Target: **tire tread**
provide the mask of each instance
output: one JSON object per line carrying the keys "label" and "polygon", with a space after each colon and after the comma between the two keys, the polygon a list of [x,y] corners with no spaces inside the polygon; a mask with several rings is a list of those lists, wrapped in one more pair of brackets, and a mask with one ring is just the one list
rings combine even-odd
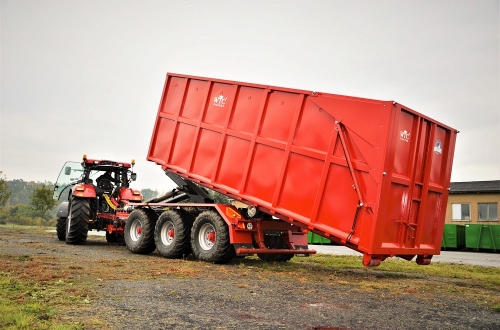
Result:
{"label": "tire tread", "polygon": [[86,242],[88,233],[90,214],[90,205],[89,200],[84,198],[72,197],[71,205],[70,210],[71,221],[70,226],[66,234],[66,244],[83,244]]}

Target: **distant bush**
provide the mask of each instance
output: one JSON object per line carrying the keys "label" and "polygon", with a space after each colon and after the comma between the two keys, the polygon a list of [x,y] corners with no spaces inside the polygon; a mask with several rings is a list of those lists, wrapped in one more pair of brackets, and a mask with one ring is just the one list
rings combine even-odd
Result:
{"label": "distant bush", "polygon": [[0,224],[9,224],[31,226],[45,226],[52,227],[56,225],[57,220],[54,218],[42,218],[40,212],[33,210],[29,205],[20,204],[9,208],[0,210]]}

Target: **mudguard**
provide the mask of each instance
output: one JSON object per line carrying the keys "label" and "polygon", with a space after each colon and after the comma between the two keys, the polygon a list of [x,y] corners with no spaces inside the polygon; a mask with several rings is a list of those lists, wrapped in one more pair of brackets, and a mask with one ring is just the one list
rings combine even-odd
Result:
{"label": "mudguard", "polygon": [[77,197],[90,198],[96,198],[96,187],[90,184],[81,183],[76,185],[75,185],[73,189],[72,190],[72,194]]}
{"label": "mudguard", "polygon": [[68,217],[69,211],[69,203],[70,202],[66,201],[60,204],[57,211],[57,217],[62,218],[64,217]]}

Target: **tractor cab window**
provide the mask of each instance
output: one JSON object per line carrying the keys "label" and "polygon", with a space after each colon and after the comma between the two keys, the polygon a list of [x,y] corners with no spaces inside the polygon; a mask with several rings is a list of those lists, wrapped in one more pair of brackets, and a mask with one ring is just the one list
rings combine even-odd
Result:
{"label": "tractor cab window", "polygon": [[103,171],[98,173],[100,174],[97,176],[96,183],[97,186],[105,190],[112,190],[115,185],[120,184],[120,181],[119,176],[117,172],[107,171]]}
{"label": "tractor cab window", "polygon": [[61,171],[55,184],[53,199],[58,199],[63,192],[67,188],[74,184],[80,179],[84,172],[84,170],[81,163],[73,162],[66,162],[61,170]]}
{"label": "tractor cab window", "polygon": [[128,182],[127,171],[123,169],[104,169],[100,168],[99,170],[92,170],[88,178],[91,179],[93,184],[102,189],[109,190],[116,186],[128,186]]}

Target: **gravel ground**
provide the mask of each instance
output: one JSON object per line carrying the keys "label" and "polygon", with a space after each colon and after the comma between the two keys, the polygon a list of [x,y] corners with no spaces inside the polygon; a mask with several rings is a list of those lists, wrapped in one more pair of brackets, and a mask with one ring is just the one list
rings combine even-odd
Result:
{"label": "gravel ground", "polygon": [[498,313],[482,309],[461,300],[424,299],[411,295],[395,297],[378,293],[360,293],[348,287],[328,287],[323,283],[301,284],[273,279],[267,282],[251,279],[244,281],[254,289],[237,288],[238,281],[234,279],[215,280],[211,279],[182,279],[168,278],[162,281],[134,281],[132,285],[122,281],[115,281],[107,285],[104,290],[106,296],[111,296],[116,292],[115,299],[100,300],[99,304],[111,306],[121,314],[114,324],[123,329],[147,328],[154,329],[329,329],[498,329],[500,324]]}
{"label": "gravel ground", "polygon": [[[261,271],[235,264],[223,265],[213,265],[190,260],[176,262],[193,263],[202,269],[192,276],[162,275],[141,279],[122,279],[106,274],[91,288],[97,292],[88,308],[67,313],[64,317],[69,320],[91,318],[103,322],[86,328],[145,329],[305,329],[310,330],[363,329],[500,329],[500,313],[484,308],[459,296],[441,296],[420,293],[394,294],[383,289],[378,289],[367,292],[354,285],[347,283],[340,285],[326,276],[313,281],[296,278],[286,278],[277,271]],[[133,255],[124,246],[108,245],[102,237],[89,236],[88,244],[81,246],[70,246],[57,240],[55,234],[10,230],[3,227],[0,231],[0,250],[1,254],[48,256],[66,264],[90,264],[125,260],[132,264],[145,258],[158,267],[167,269],[178,265],[154,253],[148,256]],[[80,276],[100,276],[86,273],[83,267]],[[390,276],[377,281],[395,281]],[[415,281],[422,280],[422,275],[415,275]]]}

